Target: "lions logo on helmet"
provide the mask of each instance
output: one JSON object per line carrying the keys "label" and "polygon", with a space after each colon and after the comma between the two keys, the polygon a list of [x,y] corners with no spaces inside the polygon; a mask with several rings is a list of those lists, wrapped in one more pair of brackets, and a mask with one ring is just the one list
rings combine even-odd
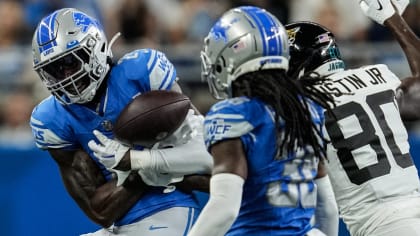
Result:
{"label": "lions logo on helmet", "polygon": [[80,12],[74,12],[73,16],[75,24],[75,25],[80,26],[81,26],[82,32],[86,33],[90,26],[99,27],[101,27],[97,21]]}
{"label": "lions logo on helmet", "polygon": [[216,23],[212,28],[209,34],[209,36],[214,38],[216,41],[219,40],[223,40],[226,44],[228,39],[227,38],[226,31],[235,23],[239,21],[239,19],[235,18],[229,22],[226,22],[221,20]]}

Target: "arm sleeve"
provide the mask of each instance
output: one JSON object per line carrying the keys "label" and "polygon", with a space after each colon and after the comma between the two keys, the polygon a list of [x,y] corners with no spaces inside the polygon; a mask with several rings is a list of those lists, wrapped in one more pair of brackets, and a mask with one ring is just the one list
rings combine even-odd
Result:
{"label": "arm sleeve", "polygon": [[198,134],[189,141],[187,143],[177,146],[171,148],[150,150],[151,158],[151,163],[156,171],[160,173],[169,173],[186,175],[190,174],[207,173],[211,173],[213,163],[211,155],[207,151],[204,142],[202,134]]}
{"label": "arm sleeve", "polygon": [[339,227],[339,216],[338,209],[330,181],[328,175],[317,179],[314,181],[317,185],[317,206],[315,212],[316,228],[320,229],[324,233],[331,236],[338,235]]}
{"label": "arm sleeve", "polygon": [[162,145],[171,148],[161,148],[141,151],[133,150],[130,151],[132,169],[136,169],[150,172],[175,174],[179,176],[193,174],[210,174],[213,164],[212,156],[208,152],[204,143],[203,132],[203,117],[200,115],[193,115],[194,111],[191,109],[185,121],[177,131],[162,143]]}
{"label": "arm sleeve", "polygon": [[244,179],[237,175],[228,173],[222,173],[212,176],[210,182],[210,196],[208,201],[188,235],[189,236],[203,236],[201,235],[212,236],[225,235],[235,220],[239,212],[241,204]]}

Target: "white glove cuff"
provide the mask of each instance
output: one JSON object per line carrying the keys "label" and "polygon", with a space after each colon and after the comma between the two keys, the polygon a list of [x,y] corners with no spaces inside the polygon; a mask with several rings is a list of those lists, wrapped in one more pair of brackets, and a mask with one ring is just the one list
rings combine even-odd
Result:
{"label": "white glove cuff", "polygon": [[361,0],[359,4],[364,14],[376,22],[382,25],[383,25],[384,21],[388,19],[393,15],[395,14],[395,11],[391,3],[389,2],[378,0]]}
{"label": "white glove cuff", "polygon": [[130,149],[129,147],[118,143],[118,147],[116,151],[114,156],[115,160],[115,164],[110,168],[113,169],[118,165],[121,160]]}
{"label": "white glove cuff", "polygon": [[128,177],[130,173],[130,171],[126,171],[114,170],[116,169],[112,170],[116,173],[117,177],[117,182],[116,186],[121,186]]}
{"label": "white glove cuff", "polygon": [[151,166],[152,162],[151,158],[151,154],[149,149],[146,149],[141,151],[137,150],[130,150],[130,157],[131,169],[134,170],[142,170],[147,168]]}
{"label": "white glove cuff", "polygon": [[400,14],[398,15],[402,15],[409,4],[410,2],[410,0],[391,0],[392,4],[394,5],[397,10],[397,12]]}

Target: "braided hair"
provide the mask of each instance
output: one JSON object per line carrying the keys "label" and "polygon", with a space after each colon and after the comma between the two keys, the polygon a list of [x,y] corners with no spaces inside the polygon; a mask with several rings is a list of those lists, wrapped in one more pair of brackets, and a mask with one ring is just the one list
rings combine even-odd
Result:
{"label": "braided hair", "polygon": [[285,147],[287,152],[291,153],[295,151],[297,147],[304,147],[308,145],[312,147],[316,156],[320,158],[326,158],[326,145],[328,142],[321,133],[320,128],[313,123],[309,105],[307,99],[311,100],[327,110],[327,112],[331,112],[331,108],[334,104],[332,96],[321,91],[315,86],[329,79],[316,73],[306,74],[297,80],[291,77],[288,77],[285,70],[273,69],[256,71],[245,74],[236,79],[232,84],[232,88],[233,96],[243,95],[252,98],[257,98],[272,107],[277,118],[275,121],[276,127],[279,127],[280,116],[286,124],[283,133],[279,128],[277,134],[277,143],[279,143],[279,150],[281,155]]}

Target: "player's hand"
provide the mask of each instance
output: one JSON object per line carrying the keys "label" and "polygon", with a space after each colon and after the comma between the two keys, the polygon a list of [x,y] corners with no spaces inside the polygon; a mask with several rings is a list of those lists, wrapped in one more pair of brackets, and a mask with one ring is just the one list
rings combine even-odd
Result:
{"label": "player's hand", "polygon": [[392,3],[397,10],[397,12],[400,14],[398,15],[402,15],[409,4],[410,2],[410,0],[391,0]]}
{"label": "player's hand", "polygon": [[88,143],[89,148],[93,151],[94,155],[107,169],[111,169],[117,166],[126,153],[130,148],[127,146],[115,140],[110,139],[99,131],[95,130],[93,132],[97,139],[98,139],[99,143],[97,143],[93,140],[90,140]]}
{"label": "player's hand", "polygon": [[363,13],[368,17],[378,23],[382,25],[384,24],[385,20],[389,19],[391,16],[395,14],[395,10],[392,4],[391,5],[391,0],[360,0],[359,3]]}

